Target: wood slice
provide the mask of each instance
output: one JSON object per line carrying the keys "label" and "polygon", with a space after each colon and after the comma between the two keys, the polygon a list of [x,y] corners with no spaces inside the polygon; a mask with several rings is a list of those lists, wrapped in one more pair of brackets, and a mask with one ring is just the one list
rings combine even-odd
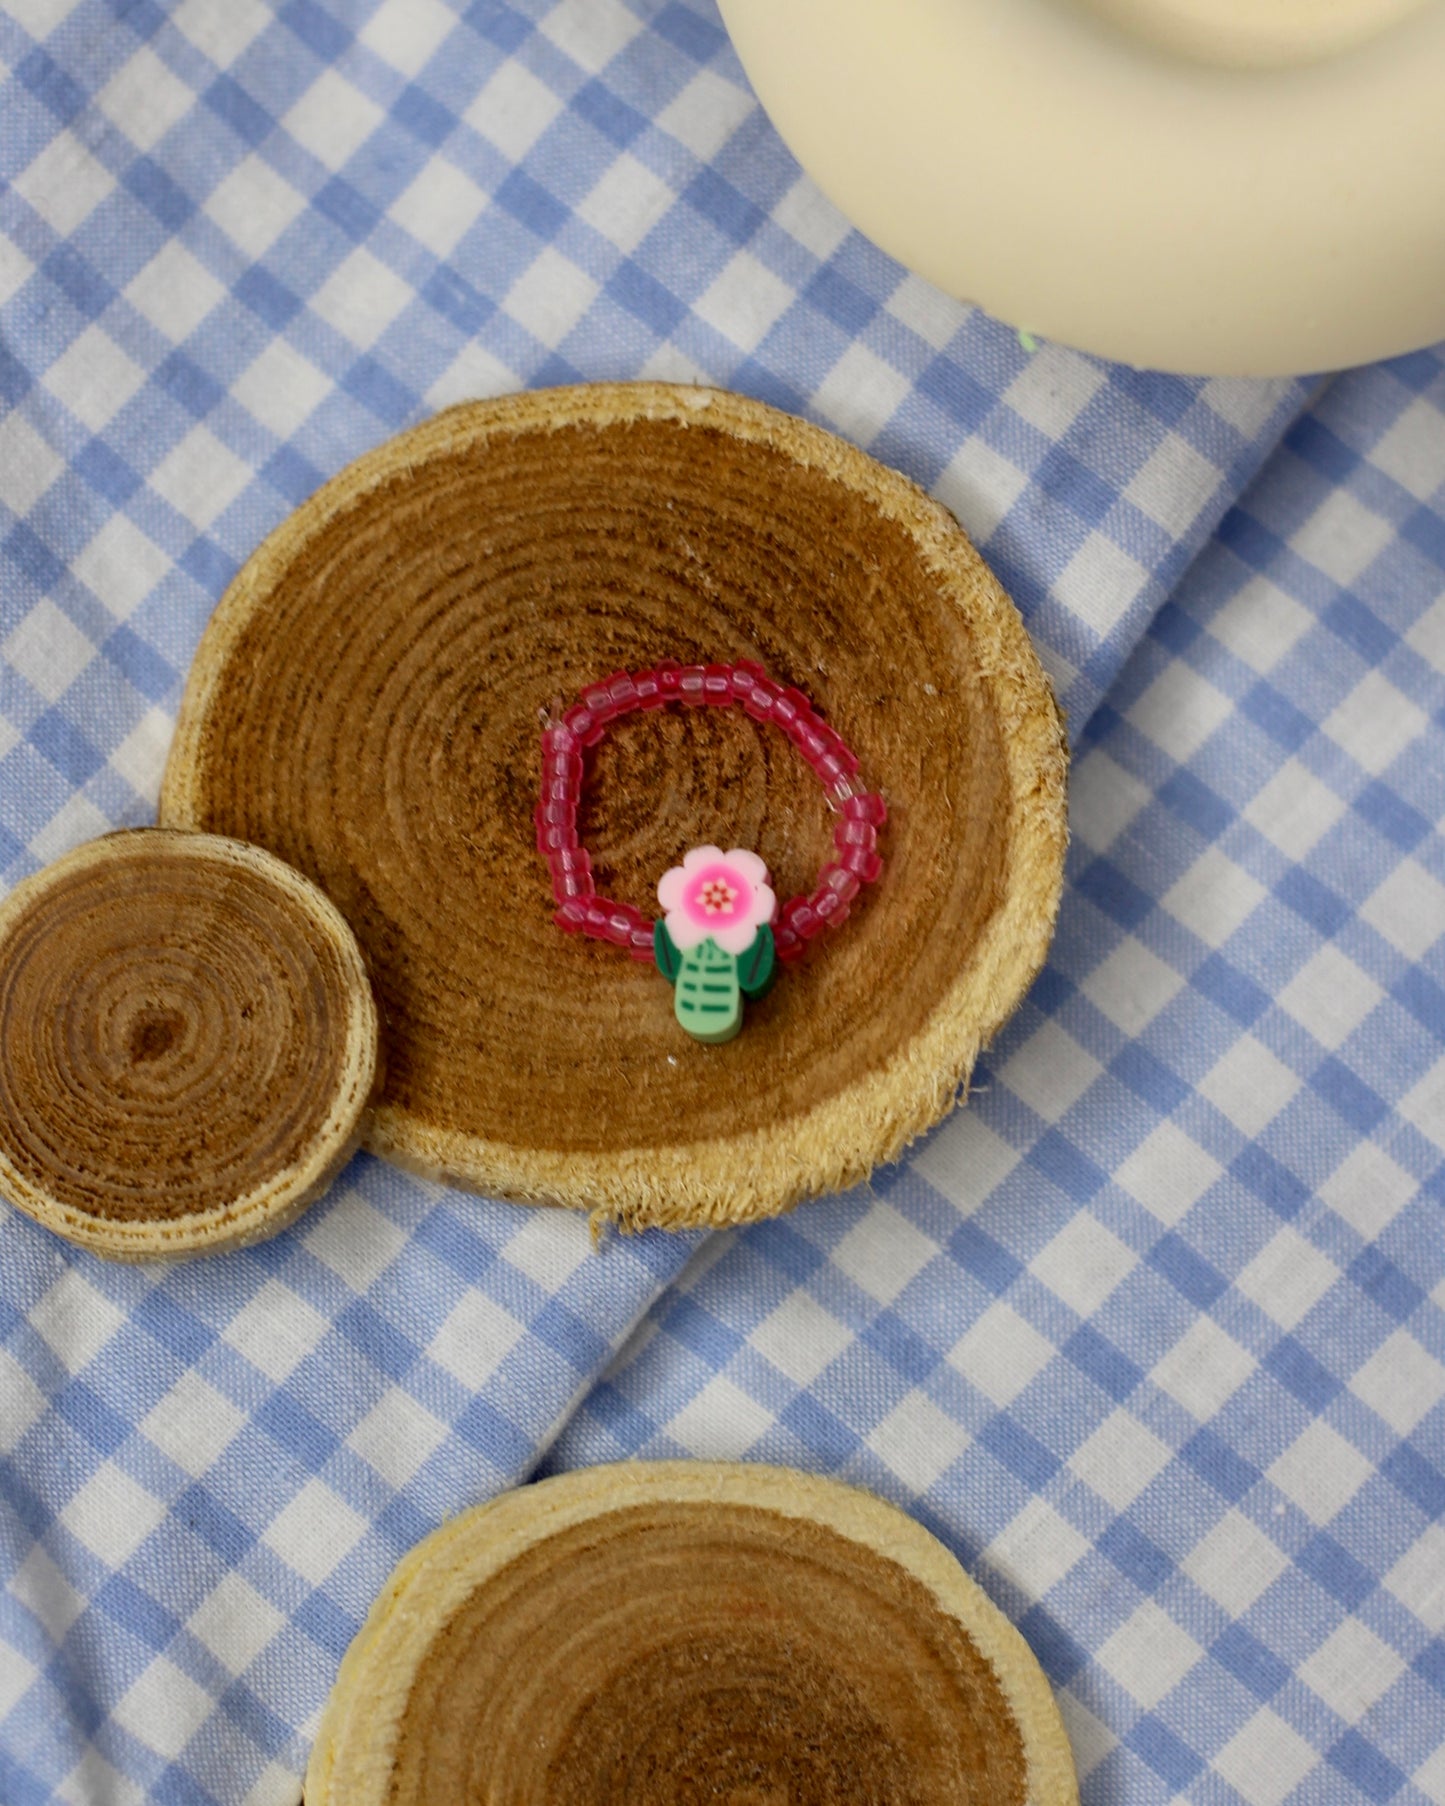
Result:
{"label": "wood slice", "polygon": [[345,921],[315,886],[265,851],[212,836],[139,829],[83,845],[15,888],[0,907],[0,1192],[44,1225],[99,1254],[126,1259],[205,1252],[267,1237],[293,1219],[353,1152],[378,1074],[377,1014],[360,951]]}
{"label": "wood slice", "polygon": [[680,1462],[596,1468],[537,1483],[463,1515],[424,1540],[396,1569],[342,1663],[307,1770],[305,1799],[312,1806],[705,1806],[1075,1806],[1078,1795],[1068,1742],[1046,1680],[1023,1640],[936,1539],[889,1504],[837,1483],[773,1467]]}
{"label": "wood slice", "polygon": [[[743,1221],[852,1184],[943,1115],[1044,958],[1058,901],[1065,837],[1065,745],[1048,686],[1016,612],[952,518],[912,484],[819,429],[732,395],[645,383],[538,392],[456,408],[361,459],[280,526],[241,572],[210,622],[195,661],[162,791],[162,821],[259,842],[317,880],[358,932],[382,1003],[388,1081],[367,1145],[419,1170],[498,1195],[582,1206],[634,1227]],[[883,880],[754,1006],[735,1042],[703,1047],[676,1028],[666,981],[616,948],[561,933],[533,827],[544,711],[600,677],[667,658],[706,663],[751,658],[810,696],[862,758],[862,775],[889,800]],[[831,819],[815,777],[783,735],[735,710],[669,710],[622,719],[589,757],[580,827],[603,894],[656,914],[655,883],[694,844],[749,847],[763,855],[780,898],[810,888],[831,850]]]}

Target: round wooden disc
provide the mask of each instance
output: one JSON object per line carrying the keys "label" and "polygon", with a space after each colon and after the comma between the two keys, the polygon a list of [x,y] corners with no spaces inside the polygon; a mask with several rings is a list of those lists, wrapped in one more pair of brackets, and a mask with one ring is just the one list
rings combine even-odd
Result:
{"label": "round wooden disc", "polygon": [[377,1016],[361,954],[344,920],[317,888],[264,850],[207,835],[138,829],[88,843],[17,886],[0,907],[0,1192],[52,1230],[102,1255],[132,1259],[212,1250],[268,1236],[291,1220],[353,1152],[378,1072]]}
{"label": "round wooden disc", "polygon": [[463,1515],[426,1539],[397,1568],[344,1659],[305,1776],[307,1806],[704,1806],[1073,1806],[1078,1794],[1067,1739],[1045,1678],[1023,1640],[936,1539],[889,1504],[834,1482],[777,1468],[681,1462],[594,1468],[528,1486]]}
{"label": "round wooden disc", "polygon": [[[208,627],[195,661],[162,791],[162,820],[265,844],[320,883],[355,928],[375,978],[384,1021],[388,1079],[368,1145],[420,1170],[499,1195],[583,1206],[634,1227],[746,1220],[854,1182],[939,1118],[1043,959],[1056,910],[1065,838],[1065,753],[1056,708],[1017,614],[953,520],[910,483],[820,430],[737,396],[641,383],[538,392],[457,408],[362,459],[280,526],[240,574]],[[810,696],[861,756],[863,777],[888,797],[884,878],[754,1006],[734,1043],[704,1047],[678,1030],[664,979],[615,948],[562,934],[533,827],[544,712],[594,679],[669,656],[703,664],[751,657]],[[780,898],[810,888],[831,850],[832,821],[814,775],[782,735],[734,710],[666,710],[619,721],[589,757],[580,827],[603,893],[656,913],[656,880],[693,844],[750,847],[766,859]]]}

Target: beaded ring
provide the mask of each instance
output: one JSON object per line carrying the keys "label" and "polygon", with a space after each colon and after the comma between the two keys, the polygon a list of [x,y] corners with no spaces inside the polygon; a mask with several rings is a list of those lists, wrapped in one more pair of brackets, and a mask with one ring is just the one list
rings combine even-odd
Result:
{"label": "beaded ring", "polygon": [[[695,1038],[716,1044],[731,1039],[741,1027],[741,997],[759,997],[771,982],[776,961],[791,964],[824,929],[843,922],[860,887],[876,880],[883,868],[876,837],[888,814],[883,798],[856,783],[859,760],[799,689],[779,685],[752,661],[703,666],[666,661],[637,673],[620,672],[583,688],[578,702],[544,728],[541,794],[535,810],[537,844],[551,871],[557,926],[626,948],[635,960],[653,960],[673,985],[675,1018]],[[745,849],[694,848],[658,882],[664,916],[652,921],[634,906],[597,896],[589,857],[576,832],[585,750],[599,742],[611,722],[637,709],[654,710],[671,703],[694,707],[740,705],[754,720],[774,722],[804,755],[840,819],[834,830],[835,857],[822,868],[812,891],[792,897],[779,908],[762,859]]]}

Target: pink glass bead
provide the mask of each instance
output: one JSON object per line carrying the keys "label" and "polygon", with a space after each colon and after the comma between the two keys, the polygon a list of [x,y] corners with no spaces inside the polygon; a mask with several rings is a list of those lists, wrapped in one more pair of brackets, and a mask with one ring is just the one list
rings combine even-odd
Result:
{"label": "pink glass bead", "polygon": [[661,660],[656,668],[661,694],[664,701],[677,699],[682,671],[682,667],[675,660]]}
{"label": "pink glass bead", "polygon": [[[595,888],[591,879],[578,874],[553,874],[553,895],[556,902],[564,908],[575,903],[579,908],[595,895]],[[580,929],[583,925],[580,916],[577,925]]]}
{"label": "pink glass bead", "polygon": [[849,905],[834,892],[821,890],[814,892],[810,900],[820,920],[830,927],[838,926],[850,914]]}
{"label": "pink glass bead", "polygon": [[824,867],[819,875],[818,886],[815,898],[825,892],[836,894],[846,903],[852,900],[860,888],[860,881],[856,873],[837,863],[830,863]]}
{"label": "pink glass bead", "polygon": [[588,898],[585,908],[586,912],[583,921],[583,931],[594,938],[604,938],[607,922],[611,912],[607,903],[593,895]]}
{"label": "pink glass bead", "polygon": [[772,706],[772,719],[789,734],[799,718],[809,712],[806,700],[796,688],[789,688],[778,695]]}
{"label": "pink glass bead", "polygon": [[578,746],[577,738],[571,729],[564,721],[550,723],[543,731],[542,742],[545,761],[550,761],[555,757],[575,754]]}
{"label": "pink glass bead", "polygon": [[665,698],[662,693],[660,678],[656,670],[648,670],[635,674],[633,681],[639,706],[645,710],[657,709],[664,705]]}
{"label": "pink glass bead", "polygon": [[848,817],[845,813],[845,818],[834,826],[834,844],[840,849],[855,847],[871,850],[876,846],[877,831],[871,822]]}
{"label": "pink glass bead", "polygon": [[775,953],[780,962],[790,963],[800,957],[805,950],[805,943],[792,929],[784,924],[775,929]]}
{"label": "pink glass bead", "polygon": [[825,723],[819,723],[827,740],[826,755],[836,760],[845,775],[851,777],[859,768],[859,759],[832,727]]}
{"label": "pink glass bead", "polygon": [[703,686],[705,699],[710,704],[716,706],[726,706],[733,701],[729,668],[722,665],[710,665],[705,668]]}
{"label": "pink glass bead", "polygon": [[872,883],[881,872],[883,865],[881,857],[874,851],[858,846],[849,846],[843,850],[840,862],[846,870],[857,875],[863,883]]}
{"label": "pink glass bead", "polygon": [[541,807],[535,813],[537,846],[539,850],[549,857],[555,852],[576,847],[578,842],[574,817],[569,813],[561,820],[547,819]]}
{"label": "pink glass bead", "polygon": [[654,957],[654,930],[650,925],[633,928],[630,938],[630,955],[635,959],[651,961]]}
{"label": "pink glass bead", "polygon": [[832,790],[847,782],[850,774],[837,753],[828,749],[812,762],[812,768],[825,786]]}
{"label": "pink glass bead", "polygon": [[603,736],[605,725],[585,704],[579,703],[570,708],[564,717],[564,722],[584,747],[597,744]]}
{"label": "pink glass bead", "polygon": [[574,823],[576,816],[576,803],[566,795],[559,797],[550,797],[535,806],[534,815],[538,824],[561,825]]}
{"label": "pink glass bead", "polygon": [[760,721],[770,719],[775,705],[782,693],[781,688],[765,676],[759,676],[744,699],[744,710],[752,717]]}
{"label": "pink glass bead", "polygon": [[639,699],[635,682],[631,674],[620,670],[609,679],[607,685],[610,702],[614,712],[619,715],[630,711],[637,706]]}
{"label": "pink glass bead", "polygon": [[606,723],[615,713],[611,700],[608,682],[604,680],[586,685],[582,688],[580,695],[583,705],[590,710],[597,721]]}
{"label": "pink glass bead", "polygon": [[799,906],[791,910],[788,919],[788,926],[805,941],[815,938],[827,924],[807,899],[796,899]]}
{"label": "pink glass bead", "polygon": [[733,695],[740,700],[745,700],[760,680],[766,681],[762,667],[751,661],[743,660],[738,662],[731,668],[730,683]]}
{"label": "pink glass bead", "polygon": [[633,926],[632,917],[620,908],[609,912],[601,937],[613,944],[625,946],[629,944]]}
{"label": "pink glass bead", "polygon": [[563,780],[554,780],[546,785],[541,792],[537,812],[548,811],[548,819],[555,820],[561,819],[564,812],[575,820],[580,801],[580,786],[575,786]]}
{"label": "pink glass bead", "polygon": [[585,919],[585,902],[581,895],[567,897],[556,911],[553,918],[556,924],[569,934],[582,932]]}
{"label": "pink glass bead", "polygon": [[881,825],[886,821],[888,812],[884,798],[878,793],[864,792],[853,794],[844,805],[843,812],[846,818]]}
{"label": "pink glass bead", "polygon": [[578,844],[556,848],[548,856],[549,865],[555,875],[566,873],[581,875],[590,879],[592,872],[590,856],[586,849]]}
{"label": "pink glass bead", "polygon": [[705,701],[705,669],[700,664],[683,667],[679,677],[678,692],[683,703],[692,706],[701,706]]}
{"label": "pink glass bead", "polygon": [[829,752],[829,737],[814,717],[803,717],[796,723],[791,736],[804,756],[816,771],[821,760]]}
{"label": "pink glass bead", "polygon": [[581,755],[579,751],[573,754],[553,755],[544,761],[543,772],[544,784],[548,786],[565,786],[569,788],[580,785],[583,767]]}

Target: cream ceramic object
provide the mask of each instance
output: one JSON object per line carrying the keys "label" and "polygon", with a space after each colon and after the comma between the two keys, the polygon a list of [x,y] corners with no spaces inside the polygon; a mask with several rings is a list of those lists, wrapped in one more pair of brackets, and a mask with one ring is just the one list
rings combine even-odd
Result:
{"label": "cream ceramic object", "polygon": [[1196,373],[1274,375],[1337,368],[1405,351],[1445,337],[1445,0],[887,0],[719,0],[734,43],[765,108],[803,165],[860,230],[932,282],[1032,332],[1136,365]]}
{"label": "cream ceramic object", "polygon": [[1231,67],[1275,67],[1320,60],[1365,42],[1420,6],[1424,0],[1082,0],[1098,14],[1168,50]]}

